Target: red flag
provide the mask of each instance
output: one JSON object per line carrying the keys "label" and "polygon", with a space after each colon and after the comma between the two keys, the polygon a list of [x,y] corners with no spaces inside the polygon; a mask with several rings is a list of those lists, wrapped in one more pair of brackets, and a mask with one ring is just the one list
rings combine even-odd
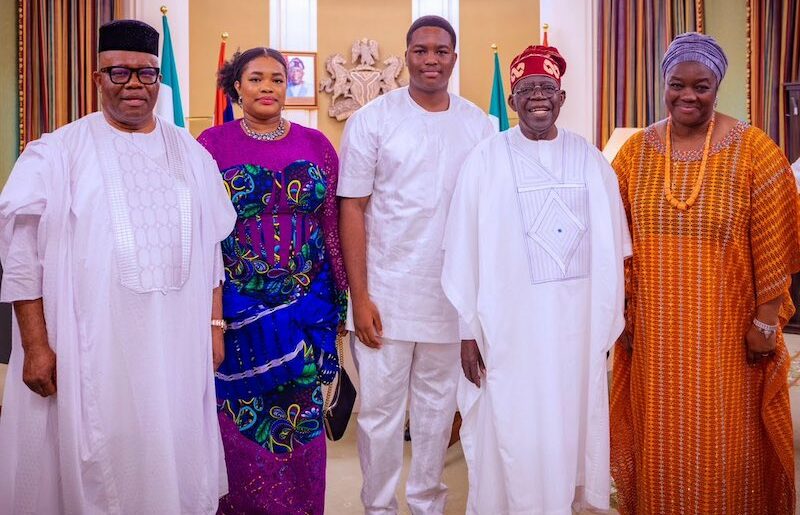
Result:
{"label": "red flag", "polygon": [[[213,126],[220,125],[228,121],[233,120],[233,111],[230,99],[223,89],[217,86],[216,91]],[[225,62],[225,54],[227,33],[222,33],[218,63],[218,70],[221,70]]]}

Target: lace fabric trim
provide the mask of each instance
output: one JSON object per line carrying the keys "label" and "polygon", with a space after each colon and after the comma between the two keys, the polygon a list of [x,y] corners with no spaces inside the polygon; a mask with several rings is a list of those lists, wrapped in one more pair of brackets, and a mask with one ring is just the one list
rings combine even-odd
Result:
{"label": "lace fabric trim", "polygon": [[[712,146],[709,155],[714,155],[724,150],[730,146],[741,141],[745,131],[751,126],[747,123],[742,121],[737,121],[733,128],[722,139]],[[662,141],[657,132],[654,125],[651,125],[645,129],[644,137],[646,142],[657,149],[658,153],[663,155],[666,151],[666,143]],[[675,161],[688,162],[702,160],[703,152],[703,148],[690,151],[684,151],[672,150],[672,158]]]}

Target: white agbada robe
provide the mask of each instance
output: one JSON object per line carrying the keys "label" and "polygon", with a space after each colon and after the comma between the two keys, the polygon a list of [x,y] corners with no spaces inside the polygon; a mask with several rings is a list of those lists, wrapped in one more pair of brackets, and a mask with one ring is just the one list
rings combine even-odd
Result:
{"label": "white agbada robe", "polygon": [[610,482],[606,354],[624,327],[623,312],[624,295],[623,260],[630,252],[630,239],[615,174],[599,152],[580,137],[560,128],[556,140],[535,142],[524,137],[518,127],[482,142],[465,161],[453,199],[445,235],[443,288],[477,341],[487,369],[480,390],[461,375],[457,401],[463,418],[461,437],[469,472],[468,513],[484,515],[515,514],[570,514],[574,502],[608,510]]}
{"label": "white agbada robe", "polygon": [[99,112],[85,117],[27,145],[0,196],[0,257],[4,266],[2,302],[43,298],[49,343],[57,355],[57,394],[45,399],[31,392],[22,382],[23,353],[16,319],[0,429],[0,513],[106,514],[113,513],[215,513],[219,497],[227,492],[227,481],[215,405],[210,325],[212,290],[224,279],[219,242],[231,232],[236,216],[212,158],[187,132],[161,120],[150,134],[126,134],[112,129]]}

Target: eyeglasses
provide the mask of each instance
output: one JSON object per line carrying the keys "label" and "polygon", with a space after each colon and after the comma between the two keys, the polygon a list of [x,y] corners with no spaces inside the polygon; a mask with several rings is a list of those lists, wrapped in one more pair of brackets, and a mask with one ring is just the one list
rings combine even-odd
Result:
{"label": "eyeglasses", "polygon": [[515,91],[513,95],[518,95],[525,98],[530,98],[534,96],[538,90],[543,98],[551,98],[560,90],[551,84],[536,84],[531,86],[524,86]]}
{"label": "eyeglasses", "polygon": [[98,71],[108,74],[112,84],[123,85],[127,84],[135,73],[140,83],[146,85],[150,85],[155,84],[158,80],[160,72],[160,68],[156,67],[150,67],[132,68],[120,66],[112,66],[103,68]]}

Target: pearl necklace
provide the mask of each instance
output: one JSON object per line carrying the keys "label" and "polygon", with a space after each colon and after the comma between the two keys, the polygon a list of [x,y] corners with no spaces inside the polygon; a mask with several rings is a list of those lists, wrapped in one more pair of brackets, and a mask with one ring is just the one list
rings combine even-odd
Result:
{"label": "pearl necklace", "polygon": [[671,184],[671,155],[672,151],[671,130],[671,117],[667,118],[666,133],[665,171],[664,180],[664,190],[667,201],[675,208],[681,211],[686,211],[695,203],[700,193],[705,174],[708,157],[711,145],[711,139],[715,123],[715,115],[712,115],[711,121],[708,127],[703,149],[703,153],[698,177],[694,185],[689,197],[686,201],[679,201],[673,194]]}
{"label": "pearl necklace", "polygon": [[271,132],[259,133],[253,130],[246,122],[244,118],[243,118],[240,123],[242,129],[245,133],[248,136],[259,141],[273,141],[282,138],[286,132],[286,126],[284,118],[280,118],[277,128]]}

